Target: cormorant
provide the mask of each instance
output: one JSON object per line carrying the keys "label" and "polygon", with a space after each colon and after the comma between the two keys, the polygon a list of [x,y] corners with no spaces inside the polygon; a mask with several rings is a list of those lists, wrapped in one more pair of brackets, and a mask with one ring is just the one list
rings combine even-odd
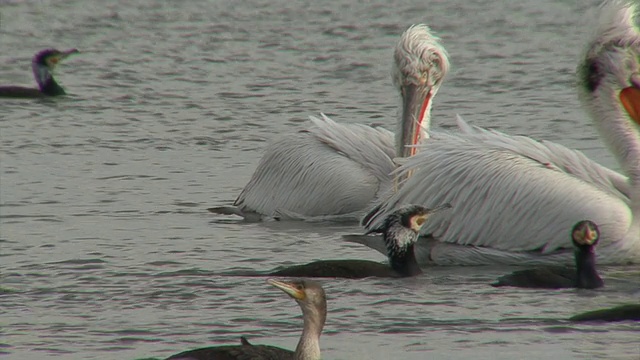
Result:
{"label": "cormorant", "polygon": [[325,293],[321,285],[313,281],[299,279],[288,281],[279,281],[270,278],[267,283],[281,289],[296,301],[302,309],[304,325],[301,337],[295,351],[288,350],[268,345],[252,345],[245,338],[241,338],[241,345],[228,345],[202,348],[183,352],[170,357],[165,360],[267,360],[320,360],[320,353],[319,340],[326,318],[327,307]]}
{"label": "cormorant", "polygon": [[550,288],[554,289],[565,288],[574,288],[595,289],[604,286],[604,282],[599,275],[596,269],[595,252],[595,247],[599,239],[599,231],[597,225],[591,221],[585,220],[577,223],[573,228],[571,233],[572,241],[574,248],[574,253],[576,268],[564,267],[551,267],[531,269],[516,271],[511,274],[500,277],[496,282],[490,285],[497,287],[504,286],[508,286],[532,288]]}
{"label": "cormorant", "polygon": [[65,51],[61,51],[54,49],[46,49],[37,53],[32,60],[32,69],[34,77],[39,87],[38,89],[19,86],[0,86],[0,97],[25,98],[33,98],[53,96],[66,95],[65,91],[56,81],[53,76],[54,69],[59,62],[71,55],[80,52],[76,49],[72,49]]}
{"label": "cormorant", "polygon": [[270,272],[266,275],[277,276],[304,277],[325,277],[348,278],[356,279],[370,277],[390,277],[394,278],[415,276],[422,273],[415,257],[414,248],[419,236],[419,231],[429,216],[441,210],[451,208],[451,204],[445,204],[433,209],[430,209],[416,205],[405,205],[387,216],[381,228],[370,231],[367,233],[382,233],[387,250],[389,264],[380,263],[366,260],[321,260],[302,265],[298,265]]}
{"label": "cormorant", "polygon": [[605,321],[610,322],[631,320],[640,321],[640,304],[627,304],[610,308],[600,309],[579,314],[572,317],[568,320],[577,322],[588,321]]}

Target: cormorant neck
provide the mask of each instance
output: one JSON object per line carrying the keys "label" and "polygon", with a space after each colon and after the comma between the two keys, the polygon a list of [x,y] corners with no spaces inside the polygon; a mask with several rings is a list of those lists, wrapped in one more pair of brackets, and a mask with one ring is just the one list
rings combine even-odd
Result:
{"label": "cormorant neck", "polygon": [[411,229],[404,227],[398,222],[389,226],[384,235],[384,240],[386,244],[389,261],[391,268],[397,272],[402,276],[407,277],[421,274],[422,272],[416,260],[414,247],[418,239],[419,234]]}
{"label": "cormorant neck", "polygon": [[66,94],[64,90],[55,80],[52,74],[45,66],[35,63],[32,66],[35,79],[38,84],[41,93],[51,96],[63,95]]}
{"label": "cormorant neck", "polygon": [[51,76],[47,82],[42,86],[40,86],[40,91],[44,94],[52,96],[64,95],[66,94],[64,90],[55,80],[52,76]]}
{"label": "cormorant neck", "polygon": [[392,254],[389,254],[389,261],[392,268],[394,270],[404,277],[408,277],[415,276],[422,274],[422,271],[417,262],[415,255],[415,245],[416,244],[412,243],[407,246],[403,252],[396,252]]}
{"label": "cormorant neck", "polygon": [[585,248],[580,248],[575,250],[575,256],[577,276],[576,288],[593,289],[602,287],[604,284],[596,269],[595,253],[593,247],[587,247]]}
{"label": "cormorant neck", "polygon": [[296,348],[294,356],[295,360],[320,360],[321,358],[319,340],[326,318],[326,304],[323,308],[313,306],[309,304],[301,304],[304,322],[303,331],[300,339]]}

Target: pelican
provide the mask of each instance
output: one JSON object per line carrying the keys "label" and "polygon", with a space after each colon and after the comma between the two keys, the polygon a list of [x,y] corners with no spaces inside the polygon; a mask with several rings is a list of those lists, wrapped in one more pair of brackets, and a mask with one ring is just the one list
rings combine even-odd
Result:
{"label": "pelican", "polygon": [[[590,160],[582,153],[551,142],[534,140],[524,136],[513,136],[468,125],[458,117],[459,133],[444,132],[432,133],[430,139],[418,145],[419,151],[396,170],[396,174],[408,176],[397,191],[387,196],[363,218],[362,223],[369,230],[379,228],[385,215],[404,204],[419,204],[427,207],[442,203],[450,203],[454,208],[444,216],[436,213],[425,226],[422,237],[416,250],[421,264],[479,265],[484,264],[569,264],[573,261],[572,246],[565,235],[580,219],[592,219],[600,228],[599,262],[605,264],[640,263],[640,31],[635,25],[636,5],[624,2],[614,2],[603,5],[594,40],[589,45],[582,61],[577,70],[579,97],[609,148],[621,166],[623,174],[617,173]],[[384,252],[384,245],[374,237],[359,241]]]}
{"label": "pelican", "polygon": [[391,174],[396,168],[394,157],[408,157],[417,150],[406,145],[413,145],[428,134],[423,130],[429,128],[432,101],[449,69],[448,55],[427,25],[414,25],[404,32],[396,46],[394,53],[393,82],[402,96],[401,114],[394,142],[394,134],[382,128],[360,124],[340,124],[323,115],[322,119],[311,117],[311,126],[304,130],[283,137],[268,147],[251,179],[235,201],[233,207],[226,206],[207,209],[213,213],[241,215],[248,220],[270,218],[304,220],[333,220],[358,221],[380,196],[392,186],[393,180]]}

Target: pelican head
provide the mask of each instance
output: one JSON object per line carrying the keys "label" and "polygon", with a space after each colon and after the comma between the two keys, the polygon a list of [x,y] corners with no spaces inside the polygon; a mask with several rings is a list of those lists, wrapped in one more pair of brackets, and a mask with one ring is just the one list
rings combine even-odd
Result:
{"label": "pelican head", "polygon": [[64,90],[57,84],[53,78],[53,73],[57,65],[62,61],[71,55],[79,52],[76,48],[64,51],[60,51],[55,49],[46,49],[39,52],[32,58],[32,68],[35,79],[39,86],[40,91],[48,95],[60,95],[64,94]]}
{"label": "pelican head", "polygon": [[580,97],[584,105],[590,112],[597,128],[627,174],[632,179],[640,179],[640,31],[636,25],[637,8],[635,3],[623,1],[610,1],[604,4],[594,38],[589,44],[583,61],[577,69]]}
{"label": "pelican head", "polygon": [[438,37],[433,34],[427,25],[419,24],[406,29],[396,47],[394,54],[393,83],[400,91],[403,103],[400,127],[397,132],[396,147],[396,153],[398,157],[407,157],[415,154],[415,147],[410,146],[417,143],[421,138],[428,137],[427,131],[430,126],[430,119],[431,101],[449,70],[449,62],[447,52],[441,44]]}

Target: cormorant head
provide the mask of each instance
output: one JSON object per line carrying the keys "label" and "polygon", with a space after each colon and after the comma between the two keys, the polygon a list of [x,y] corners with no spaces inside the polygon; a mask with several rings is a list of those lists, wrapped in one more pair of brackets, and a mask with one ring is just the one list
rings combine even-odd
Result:
{"label": "cormorant head", "polygon": [[319,330],[318,337],[321,332],[325,322],[327,309],[326,298],[325,291],[319,283],[314,281],[301,279],[296,279],[285,281],[280,281],[273,279],[268,279],[267,283],[282,290],[297,302],[302,310],[305,323],[308,321],[315,324],[316,330]]}
{"label": "cormorant head", "polygon": [[428,218],[435,213],[452,207],[449,203],[444,204],[432,209],[417,205],[406,205],[397,209],[386,218],[383,227],[384,238],[387,248],[389,254],[401,252],[409,246],[417,241],[420,230]]}
{"label": "cormorant head", "polygon": [[37,65],[47,67],[51,72],[58,63],[71,55],[80,52],[75,48],[64,51],[60,51],[55,49],[46,49],[39,52],[34,56],[32,62]]}
{"label": "cormorant head", "polygon": [[55,49],[46,49],[39,52],[32,58],[32,69],[36,80],[41,90],[45,87],[52,77],[52,74],[57,64],[71,55],[80,52],[75,48],[64,51],[60,51]]}
{"label": "cormorant head", "polygon": [[582,251],[592,251],[593,247],[598,244],[600,232],[597,226],[594,222],[587,220],[578,222],[573,228],[572,231],[572,241],[576,249]]}
{"label": "cormorant head", "polygon": [[314,281],[300,279],[296,279],[289,281],[280,281],[273,279],[268,279],[267,283],[282,290],[283,291],[298,302],[303,303],[318,304],[326,302],[325,293],[321,285]]}

